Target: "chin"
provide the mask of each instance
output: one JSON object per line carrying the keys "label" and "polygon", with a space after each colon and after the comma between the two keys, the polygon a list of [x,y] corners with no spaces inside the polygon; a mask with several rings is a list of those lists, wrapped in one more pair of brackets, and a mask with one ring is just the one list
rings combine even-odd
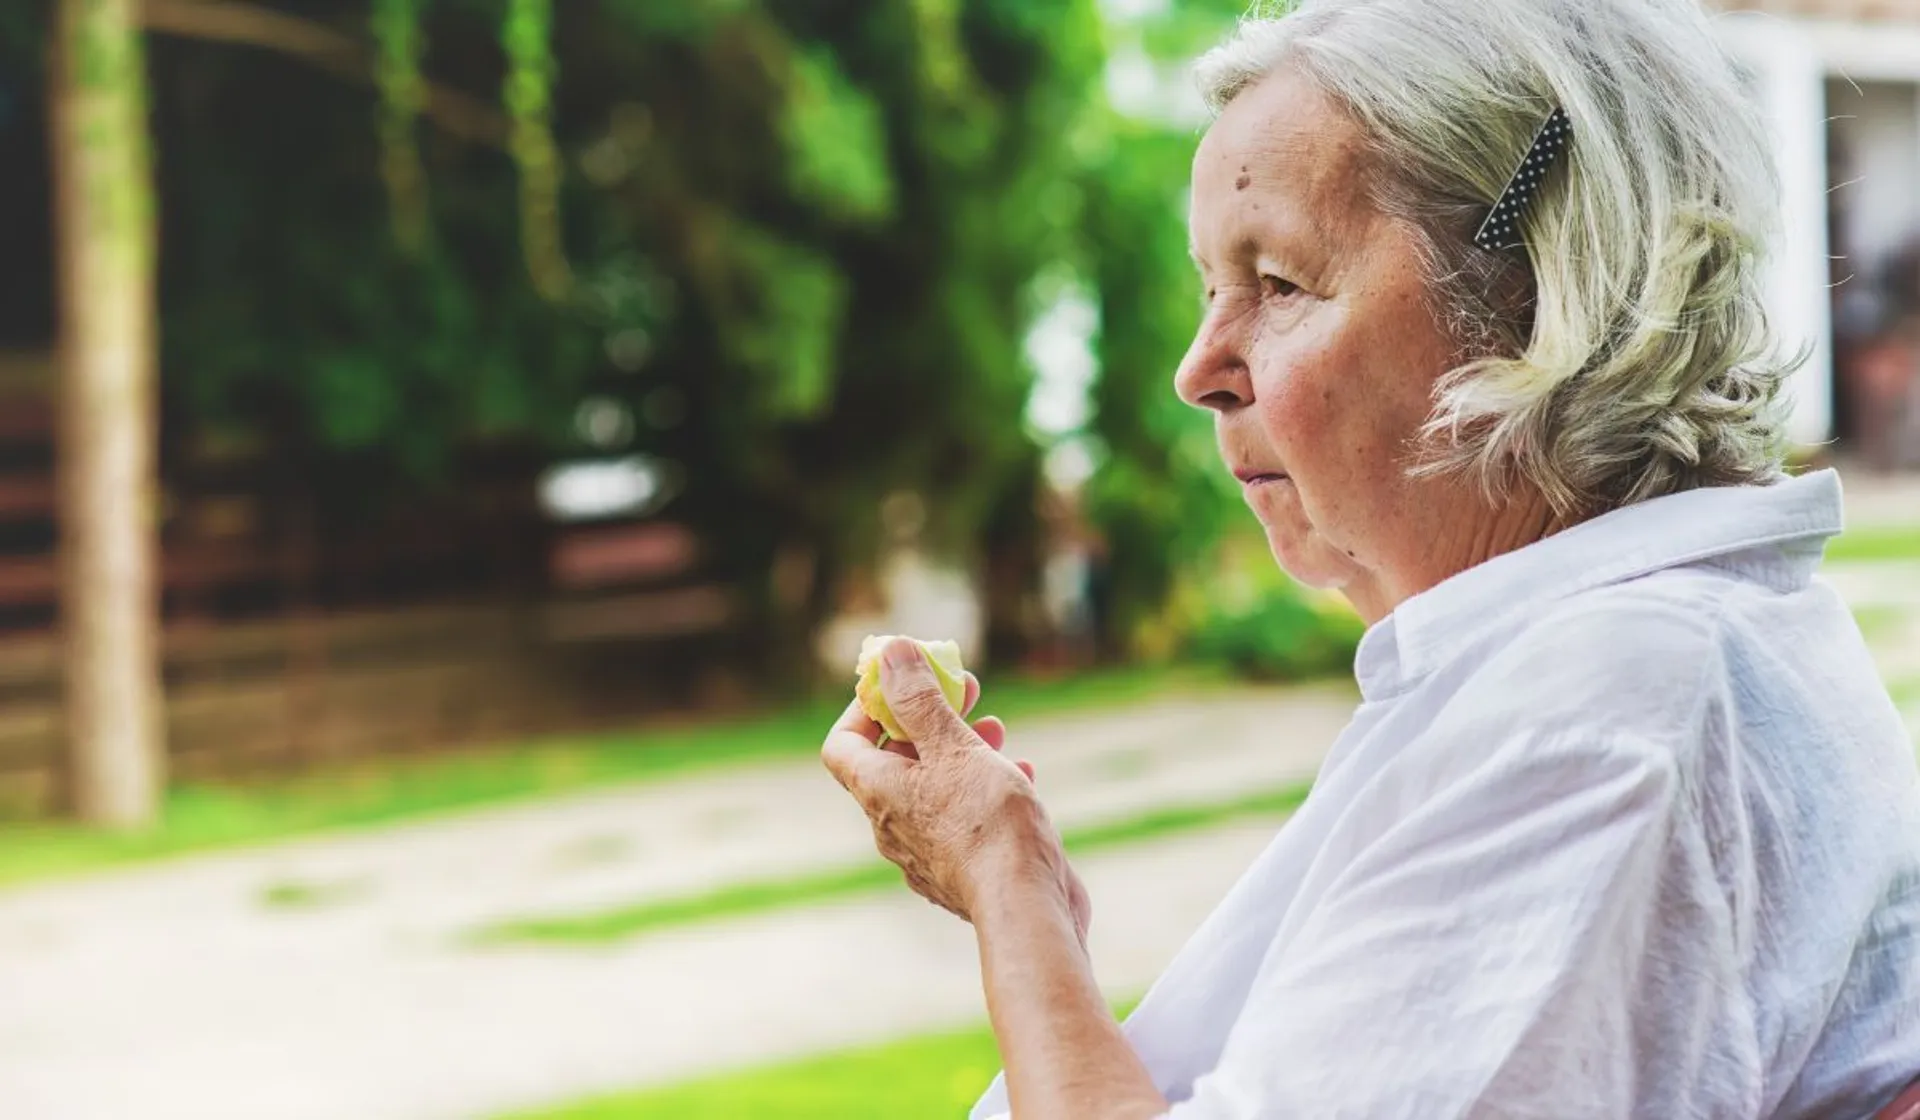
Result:
{"label": "chin", "polygon": [[1270,551],[1277,564],[1294,582],[1316,591],[1337,591],[1347,585],[1352,578],[1354,566],[1351,559],[1318,539],[1311,533],[1281,533],[1270,529],[1267,534]]}

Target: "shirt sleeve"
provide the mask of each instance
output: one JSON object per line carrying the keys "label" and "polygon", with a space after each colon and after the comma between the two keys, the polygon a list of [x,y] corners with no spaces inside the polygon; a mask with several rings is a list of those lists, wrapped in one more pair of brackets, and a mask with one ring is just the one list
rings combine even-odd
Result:
{"label": "shirt sleeve", "polygon": [[1707,985],[1683,984],[1663,994],[1662,1029],[1648,1032],[1640,1019],[1649,992],[1690,963],[1659,959],[1670,942],[1652,937],[1677,898],[1668,870],[1686,800],[1671,752],[1629,740],[1570,730],[1554,741],[1526,735],[1480,754],[1483,761],[1436,789],[1392,802],[1411,806],[1345,859],[1313,907],[1273,948],[1215,1067],[1168,1116],[1170,1120],[1266,1120],[1276,1118],[1624,1117],[1634,1114],[1637,1080],[1647,1046],[1687,1045],[1685,1022],[1705,1023]]}

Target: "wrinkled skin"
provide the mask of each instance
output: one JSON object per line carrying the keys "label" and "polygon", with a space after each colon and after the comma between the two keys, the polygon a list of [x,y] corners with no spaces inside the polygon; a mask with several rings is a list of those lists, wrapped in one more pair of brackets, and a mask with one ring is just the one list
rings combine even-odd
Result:
{"label": "wrinkled skin", "polygon": [[1360,129],[1306,78],[1282,71],[1235,97],[1203,139],[1194,162],[1189,237],[1206,296],[1205,316],[1174,380],[1184,401],[1213,413],[1223,461],[1236,476],[1280,566],[1302,584],[1339,591],[1369,624],[1389,614],[1397,604],[1490,557],[1536,540],[1553,526],[1544,498],[1522,485],[1496,502],[1464,476],[1411,476],[1439,384],[1459,359],[1462,348],[1435,314],[1418,229],[1374,207],[1366,184],[1379,173]]}
{"label": "wrinkled skin", "polygon": [[1092,918],[1089,898],[1035,792],[1032,765],[1005,757],[1006,726],[995,717],[966,722],[979,697],[979,681],[967,674],[965,699],[959,712],[948,704],[920,651],[910,641],[896,640],[887,647],[880,677],[890,709],[914,740],[877,747],[882,729],[853,703],[822,746],[823,763],[867,811],[879,853],[899,867],[916,894],[969,921],[980,890],[996,876],[1041,874],[1068,899],[1083,947]]}

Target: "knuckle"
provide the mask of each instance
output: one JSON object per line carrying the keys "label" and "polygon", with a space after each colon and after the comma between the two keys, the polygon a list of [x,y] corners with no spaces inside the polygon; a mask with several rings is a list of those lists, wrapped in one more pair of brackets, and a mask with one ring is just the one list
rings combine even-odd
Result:
{"label": "knuckle", "polygon": [[929,686],[916,688],[893,703],[894,712],[905,722],[910,722],[920,726],[934,726],[944,711],[949,710],[944,697],[936,688]]}

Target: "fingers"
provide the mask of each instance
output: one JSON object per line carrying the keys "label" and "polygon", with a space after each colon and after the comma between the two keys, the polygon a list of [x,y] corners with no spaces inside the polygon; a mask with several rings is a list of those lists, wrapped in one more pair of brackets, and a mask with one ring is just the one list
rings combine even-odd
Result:
{"label": "fingers", "polygon": [[899,754],[874,748],[873,742],[854,732],[836,728],[826,739],[821,750],[822,762],[835,778],[865,808],[887,792],[911,763]]}
{"label": "fingers", "polygon": [[877,722],[867,716],[858,699],[855,699],[833,727],[833,733],[849,733],[863,738],[871,745],[877,744],[882,735],[882,730]]}
{"label": "fingers", "polygon": [[[1003,722],[996,717],[986,717],[970,725],[975,734],[992,749],[997,751],[1003,748],[1006,740],[1007,730]],[[920,757],[917,749],[913,743],[889,739],[882,748],[908,759],[917,761]]]}
{"label": "fingers", "polygon": [[976,741],[959,713],[947,701],[931,668],[915,643],[906,639],[894,639],[882,652],[881,684],[889,707],[899,724],[924,757],[934,751],[959,749]]}
{"label": "fingers", "polygon": [[970,714],[977,704],[981,694],[981,686],[976,676],[970,672],[964,672],[963,677],[965,688],[962,705],[959,710],[963,718]]}
{"label": "fingers", "polygon": [[[1007,738],[1007,727],[998,717],[985,717],[971,724],[972,730],[986,746],[995,751],[1003,751]],[[917,762],[920,756],[914,744],[890,739],[883,749]],[[1015,761],[1015,765],[1030,782],[1036,781],[1034,764],[1030,760],[1020,759]]]}
{"label": "fingers", "polygon": [[884,733],[879,724],[866,715],[860,701],[856,699],[835,725],[832,733],[856,735],[863,739],[870,748],[875,746],[909,760],[918,760],[918,754],[912,743],[889,739],[881,743]]}
{"label": "fingers", "polygon": [[[995,751],[1003,751],[1007,740],[1007,728],[999,718],[989,716],[973,722],[971,726],[975,734],[990,748]],[[1015,760],[1015,765],[1030,782],[1035,780],[1034,764],[1027,760]]]}

